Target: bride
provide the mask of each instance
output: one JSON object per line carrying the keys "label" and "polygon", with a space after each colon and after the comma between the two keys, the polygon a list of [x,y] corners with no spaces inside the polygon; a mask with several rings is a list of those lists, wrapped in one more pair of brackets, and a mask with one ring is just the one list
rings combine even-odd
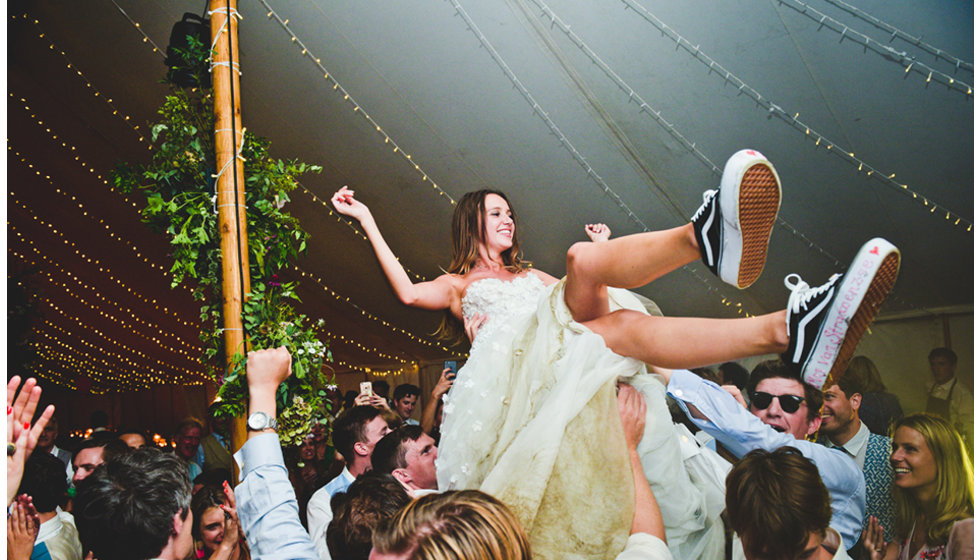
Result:
{"label": "bride", "polygon": [[[890,267],[878,264],[861,289],[858,307],[838,296],[857,281],[857,275],[834,275],[825,285],[813,289],[795,276],[788,310],[741,319],[672,318],[647,315],[640,301],[628,291],[700,258],[720,279],[744,289],[761,274],[781,194],[778,175],[760,153],[744,149],[728,159],[719,189],[706,192],[704,203],[688,224],[668,230],[635,234],[610,240],[606,226],[592,224],[585,229],[594,242],[575,243],[567,252],[567,276],[561,281],[522,262],[517,219],[504,193],[488,190],[470,192],[459,201],[453,216],[453,254],[449,272],[431,281],[413,283],[384,240],[368,208],[345,186],[331,197],[336,210],[359,221],[396,296],[406,305],[447,312],[449,330],[459,334],[465,321],[474,335],[468,363],[461,368],[447,397],[437,469],[440,490],[477,488],[496,496],[515,512],[529,533],[536,556],[543,558],[614,558],[624,547],[632,517],[633,491],[629,464],[615,398],[616,379],[627,380],[644,394],[648,409],[644,439],[639,449],[646,474],[663,512],[668,544],[676,558],[721,558],[724,544],[718,481],[707,481],[685,466],[685,452],[670,422],[663,383],[646,373],[645,363],[666,368],[688,368],[762,354],[779,353],[810,383],[819,386],[848,362],[852,350],[895,280]],[[824,326],[843,320],[847,332],[824,337]],[[897,275],[897,252],[886,251],[893,264]]]}

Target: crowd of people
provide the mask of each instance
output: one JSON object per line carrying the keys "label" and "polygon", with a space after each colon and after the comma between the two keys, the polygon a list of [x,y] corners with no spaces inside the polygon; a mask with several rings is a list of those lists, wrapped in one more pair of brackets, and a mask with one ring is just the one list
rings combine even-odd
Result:
{"label": "crowd of people", "polygon": [[[478,191],[460,200],[454,218],[454,256],[448,273],[431,282],[413,283],[386,244],[366,206],[344,187],[332,198],[336,209],[360,222],[396,295],[407,305],[447,311],[446,332],[470,338],[470,360],[457,372],[445,369],[426,400],[415,385],[379,387],[339,402],[329,425],[317,423],[300,447],[283,449],[276,434],[276,391],[292,370],[286,348],[254,350],[247,353],[248,439],[234,455],[222,421],[186,419],[176,427],[173,445],[162,451],[137,429],[101,430],[68,452],[58,446],[53,406],[37,413],[41,390],[33,379],[8,381],[8,557],[61,559],[375,559],[667,558],[960,559],[973,557],[973,468],[962,416],[950,417],[964,399],[951,370],[957,359],[948,348],[929,354],[937,384],[930,389],[928,412],[905,415],[894,407],[870,360],[850,356],[898,274],[898,250],[882,238],[865,243],[849,270],[814,288],[790,274],[788,309],[757,317],[727,320],[658,317],[627,291],[699,258],[723,280],[744,289],[759,276],[781,195],[778,175],[762,154],[746,149],[728,161],[719,190],[706,192],[704,204],[687,226],[613,239],[602,223],[586,226],[591,242],[575,244],[568,252],[568,277],[559,281],[521,261],[515,216],[502,192]],[[781,354],[746,371],[734,360],[761,354]],[[699,366],[724,362],[717,372]]]}

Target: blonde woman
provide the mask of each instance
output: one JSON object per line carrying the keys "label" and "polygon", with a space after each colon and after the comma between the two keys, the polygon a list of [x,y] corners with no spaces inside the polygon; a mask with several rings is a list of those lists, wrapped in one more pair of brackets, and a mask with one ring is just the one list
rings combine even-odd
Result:
{"label": "blonde woman", "polygon": [[965,560],[973,558],[973,466],[960,437],[946,419],[926,413],[909,415],[898,422],[894,434],[891,462],[896,474],[894,493],[897,507],[896,532],[901,537],[885,546],[881,529],[872,516],[865,534],[864,545],[873,560]]}

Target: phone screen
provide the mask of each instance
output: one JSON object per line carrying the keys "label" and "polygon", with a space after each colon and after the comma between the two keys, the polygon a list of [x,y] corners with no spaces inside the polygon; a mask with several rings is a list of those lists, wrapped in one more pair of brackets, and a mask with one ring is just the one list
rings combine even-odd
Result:
{"label": "phone screen", "polygon": [[455,361],[445,361],[444,364],[444,369],[449,369],[452,373],[456,373],[457,367],[457,362]]}

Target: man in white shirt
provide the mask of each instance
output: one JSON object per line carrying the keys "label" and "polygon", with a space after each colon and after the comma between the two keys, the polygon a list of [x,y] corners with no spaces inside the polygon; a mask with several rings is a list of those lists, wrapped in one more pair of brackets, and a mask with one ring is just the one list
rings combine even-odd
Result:
{"label": "man in white shirt", "polygon": [[416,406],[420,391],[418,386],[406,383],[397,386],[394,391],[393,398],[394,410],[402,420],[404,424],[411,424],[418,425],[420,421],[414,420],[411,416]]}
{"label": "man in white shirt", "polygon": [[934,382],[928,387],[926,411],[943,417],[951,422],[955,428],[963,437],[968,447],[972,453],[973,417],[973,396],[968,387],[959,382],[955,374],[958,359],[956,353],[950,349],[941,347],[931,350],[928,358]]}
{"label": "man in white shirt", "polygon": [[35,541],[35,549],[43,546],[54,560],[81,560],[83,556],[80,540],[70,514],[59,511],[58,504],[64,499],[68,486],[65,476],[64,465],[59,459],[47,453],[35,453],[26,461],[24,473],[18,493],[27,494],[31,497],[41,523]]}
{"label": "man in white shirt", "polygon": [[371,469],[371,456],[376,445],[390,430],[379,409],[372,406],[362,405],[346,410],[338,417],[333,426],[333,441],[335,449],[345,458],[346,466],[340,474],[313,494],[307,506],[307,518],[310,536],[321,560],[331,560],[326,541],[326,532],[333,515],[330,502],[333,496],[340,492],[345,492],[357,476]]}
{"label": "man in white shirt", "polygon": [[56,457],[65,465],[66,481],[70,481],[73,477],[72,458],[72,454],[70,451],[57,447],[55,443],[59,434],[58,421],[56,416],[52,416],[39,437],[37,442],[36,449],[47,452]]}

